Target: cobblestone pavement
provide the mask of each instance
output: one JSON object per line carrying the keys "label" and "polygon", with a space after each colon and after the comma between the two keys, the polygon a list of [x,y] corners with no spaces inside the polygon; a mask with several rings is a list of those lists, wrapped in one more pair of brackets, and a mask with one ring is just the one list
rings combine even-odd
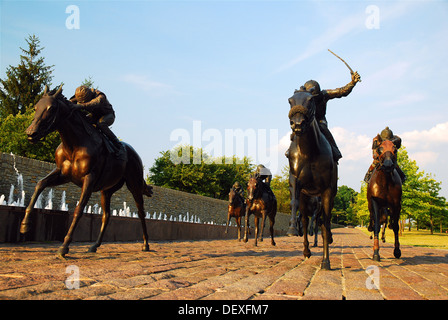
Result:
{"label": "cobblestone pavement", "polygon": [[0,299],[36,299],[40,300],[75,299],[97,300],[102,299],[136,300],[140,299],[185,300],[291,300],[304,299],[363,300],[448,299],[448,250],[402,246],[402,259],[393,259],[393,245],[380,243],[381,263],[371,260],[373,240],[359,230],[347,228],[333,229],[334,239],[330,254],[332,271],[320,270],[322,247],[312,248],[312,257],[305,260],[302,254],[302,238],[276,237],[277,246],[272,247],[268,238],[256,248],[252,239],[247,243],[228,240],[163,242],[150,242],[151,252],[141,252],[141,243],[105,243],[96,254],[86,252],[90,244],[84,243],[73,243],[65,260],[55,256],[60,243],[40,243],[0,244]]}

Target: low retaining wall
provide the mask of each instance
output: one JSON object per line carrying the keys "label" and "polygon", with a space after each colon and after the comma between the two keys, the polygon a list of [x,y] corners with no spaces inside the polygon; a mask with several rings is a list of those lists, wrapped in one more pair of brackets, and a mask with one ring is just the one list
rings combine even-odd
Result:
{"label": "low retaining wall", "polygon": [[[0,206],[0,242],[39,241],[63,241],[70,224],[73,218],[73,214],[63,211],[58,211],[39,209],[34,210],[31,221],[31,230],[25,237],[19,233],[20,225],[25,213],[25,207]],[[229,227],[229,232],[225,234],[225,226],[207,224],[145,219],[148,232],[149,239],[158,241],[173,240],[229,239],[237,239],[237,227]],[[125,217],[111,216],[103,241],[142,241],[142,229],[140,219]],[[101,215],[91,214],[84,214],[80,220],[73,236],[73,241],[86,242],[96,241],[101,225]],[[268,238],[269,230],[265,227],[264,235]],[[251,227],[251,237],[253,238],[254,233]],[[276,231],[275,236],[280,235],[280,231]]]}
{"label": "low retaining wall", "polygon": [[[199,218],[204,223],[212,221],[216,224],[224,224],[227,219],[227,213],[228,201],[221,200],[160,187],[153,186],[153,196],[149,198],[145,196],[144,201],[145,211],[151,215],[163,213],[173,217],[184,216],[188,213],[190,217],[194,215]],[[41,179],[55,168],[55,164],[4,153],[0,152],[0,195],[9,196],[11,185],[15,185],[14,194],[14,199],[19,198],[18,174],[22,175],[23,181],[23,190],[25,194],[24,205],[28,205],[36,184]],[[52,188],[53,192],[53,209],[60,209],[62,194],[65,190],[66,196],[65,203],[68,205],[69,211],[73,211],[79,198],[81,193],[81,189],[72,183],[67,184]],[[130,212],[137,212],[135,204],[132,196],[125,186],[112,195],[111,204],[111,209],[116,210],[123,209],[125,203],[130,208]],[[280,230],[285,233],[289,226],[289,215],[278,212],[276,218],[275,229]],[[100,197],[100,193],[98,192],[92,194],[92,195],[86,207],[101,203]],[[50,188],[46,188],[42,194],[44,202],[48,201],[48,195]]]}

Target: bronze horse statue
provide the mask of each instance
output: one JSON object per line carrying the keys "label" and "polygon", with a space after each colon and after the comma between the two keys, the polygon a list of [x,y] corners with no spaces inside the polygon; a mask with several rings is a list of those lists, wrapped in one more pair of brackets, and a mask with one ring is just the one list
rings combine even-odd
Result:
{"label": "bronze horse statue", "polygon": [[[395,169],[397,159],[396,154],[397,149],[391,141],[385,139],[378,148],[379,156],[379,165],[374,171],[367,187],[367,194],[368,206],[370,213],[370,222],[368,230],[374,232],[373,260],[380,261],[379,248],[379,241],[378,237],[382,224],[386,225],[389,216],[389,228],[393,228],[395,239],[395,244],[394,255],[397,259],[401,257],[401,253],[399,241],[399,221],[401,209],[402,187],[402,181],[398,173]],[[383,238],[384,236],[384,228],[383,230]]]}
{"label": "bronze horse statue", "polygon": [[[245,229],[244,242],[248,242],[249,222],[249,218],[251,214],[254,214],[255,234],[255,246],[257,246],[257,240],[259,237],[259,241],[263,241],[263,234],[266,218],[269,217],[270,225],[271,244],[275,246],[276,244],[274,240],[274,230],[275,218],[277,211],[277,201],[275,195],[271,192],[269,192],[266,185],[258,178],[252,176],[249,180],[247,190],[248,190],[246,203],[245,224]],[[259,221],[260,217],[262,221],[261,232],[259,232]]]}
{"label": "bronze horse statue", "polygon": [[30,142],[36,142],[51,132],[58,131],[62,142],[55,151],[56,168],[45,177],[37,183],[21,225],[20,233],[27,233],[30,229],[30,215],[38,197],[45,188],[56,186],[71,182],[82,188],[80,199],[75,209],[70,227],[57,254],[63,257],[68,253],[73,234],[92,192],[101,191],[101,203],[103,211],[101,230],[95,244],[90,247],[89,252],[95,252],[100,245],[110,217],[110,203],[112,194],[121,188],[125,182],[136,203],[143,230],[143,251],[149,251],[148,239],[145,218],[143,194],[150,197],[152,193],[152,187],[146,184],[143,177],[143,167],[141,159],[134,149],[129,145],[122,142],[124,150],[120,156],[110,153],[106,145],[106,137],[90,124],[83,113],[74,109],[73,104],[62,95],[62,86],[56,91],[48,92],[48,87],[45,88],[44,94],[35,106],[35,113],[33,121],[26,131]]}
{"label": "bronze horse statue", "polygon": [[[334,198],[337,192],[337,178],[338,172],[337,163],[334,159],[331,146],[320,130],[315,115],[316,108],[313,98],[313,87],[310,91],[302,90],[296,90],[294,94],[289,100],[291,108],[289,112],[290,125],[294,135],[287,154],[290,169],[289,184],[291,203],[291,213],[290,226],[287,232],[288,236],[296,236],[300,234],[298,227],[298,221],[302,221],[304,236],[304,246],[303,255],[307,258],[311,256],[307,234],[308,220],[313,214],[309,204],[313,201],[313,197],[320,196],[322,205],[321,214],[321,227],[323,242],[323,259],[321,265],[322,269],[330,269],[329,250],[329,245],[333,242],[331,230],[331,213],[334,203]],[[297,218],[298,209],[299,213]]]}
{"label": "bronze horse statue", "polygon": [[225,232],[227,235],[230,221],[232,217],[235,218],[236,224],[237,222],[238,234],[238,241],[241,241],[241,221],[243,216],[244,218],[245,214],[245,199],[240,195],[232,188],[231,187],[229,194],[229,198],[228,211],[226,227]]}

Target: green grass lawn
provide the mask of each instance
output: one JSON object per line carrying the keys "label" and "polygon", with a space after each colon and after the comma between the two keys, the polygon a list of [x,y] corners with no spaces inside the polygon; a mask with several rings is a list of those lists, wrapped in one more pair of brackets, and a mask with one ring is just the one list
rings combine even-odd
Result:
{"label": "green grass lawn", "polygon": [[[424,247],[440,249],[448,249],[448,234],[435,233],[431,235],[429,230],[421,230],[417,231],[404,231],[402,235],[398,237],[401,245],[407,245]],[[394,243],[394,232],[390,229],[386,228],[386,243]],[[370,235],[371,233],[365,228],[356,228],[366,233],[364,234]],[[381,240],[381,231],[379,236]]]}

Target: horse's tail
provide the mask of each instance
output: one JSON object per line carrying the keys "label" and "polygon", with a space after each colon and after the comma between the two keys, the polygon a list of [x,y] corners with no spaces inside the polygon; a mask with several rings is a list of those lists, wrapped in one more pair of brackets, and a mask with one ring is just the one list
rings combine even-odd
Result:
{"label": "horse's tail", "polygon": [[151,197],[153,193],[153,187],[149,185],[146,184],[146,182],[143,182],[144,186],[143,184],[143,194],[149,197]]}

